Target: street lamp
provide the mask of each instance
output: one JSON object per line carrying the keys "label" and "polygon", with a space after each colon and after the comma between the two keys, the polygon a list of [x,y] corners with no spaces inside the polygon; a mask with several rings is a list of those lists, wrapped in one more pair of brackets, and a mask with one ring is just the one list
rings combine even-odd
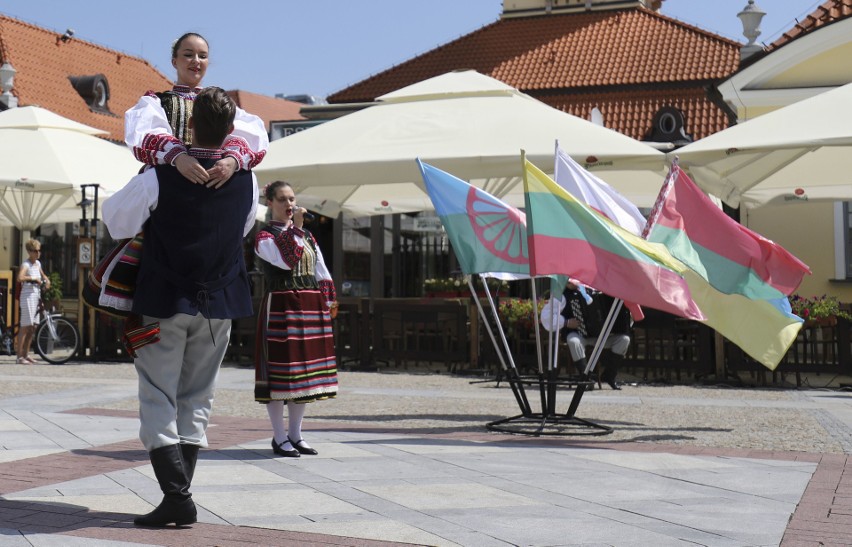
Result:
{"label": "street lamp", "polygon": [[[98,208],[97,210],[98,198],[99,184],[84,184],[80,186],[81,190],[81,202],[77,205],[81,207],[82,215],[80,222],[81,231],[85,237],[93,236],[96,240],[97,238]],[[87,198],[87,189],[93,188],[93,199]],[[87,216],[87,211],[93,207],[93,213],[90,220]]]}
{"label": "street lamp", "polygon": [[17,71],[7,60],[0,67],[0,90],[2,93],[0,96],[0,101],[8,108],[13,108],[18,106],[18,100],[11,92],[14,86],[14,78]]}
{"label": "street lamp", "polygon": [[78,205],[81,209],[82,214],[80,222],[80,235],[83,237],[87,237],[90,235],[89,230],[89,221],[87,217],[87,212],[94,202],[94,201],[85,197],[85,188],[83,188],[83,198]]}
{"label": "street lamp", "polygon": [[[83,332],[88,332],[88,344],[85,334],[82,336],[84,352],[87,348],[94,353],[96,345],[95,340],[97,318],[93,308],[89,310],[88,324],[84,321],[82,292],[86,276],[86,270],[94,267],[98,260],[97,249],[97,207],[99,184],[82,184],[81,189],[81,200],[79,204],[82,214],[80,222],[81,232],[77,242],[78,252],[77,256],[78,272],[78,324]],[[91,199],[86,195],[89,188],[93,188],[93,198]],[[90,208],[94,208],[91,218],[87,217]]]}

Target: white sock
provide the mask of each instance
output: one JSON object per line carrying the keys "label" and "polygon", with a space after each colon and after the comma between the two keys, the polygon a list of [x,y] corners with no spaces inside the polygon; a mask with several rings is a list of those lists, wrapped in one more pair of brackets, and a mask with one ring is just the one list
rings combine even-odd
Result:
{"label": "white sock", "polygon": [[[290,439],[294,442],[302,441],[302,430],[301,430],[303,418],[306,410],[306,404],[289,401],[287,405],[288,409],[288,419],[289,429],[288,434]],[[310,446],[306,443],[305,443],[301,446],[308,447]]]}
{"label": "white sock", "polygon": [[284,401],[276,400],[274,401],[270,401],[267,405],[267,410],[273,430],[274,440],[277,445],[286,441],[287,441],[287,433],[284,421]]}

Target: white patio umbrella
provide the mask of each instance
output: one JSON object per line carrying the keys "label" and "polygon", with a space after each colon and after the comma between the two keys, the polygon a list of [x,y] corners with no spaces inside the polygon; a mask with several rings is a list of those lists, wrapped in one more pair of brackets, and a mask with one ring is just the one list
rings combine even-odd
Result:
{"label": "white patio umbrella", "polygon": [[695,142],[669,154],[671,158],[677,156],[682,167],[688,169],[696,183],[709,193],[716,195],[731,206],[753,207],[773,203],[795,202],[802,200],[852,200],[852,84],[847,84],[736,125]]}
{"label": "white patio umbrella", "polygon": [[27,232],[36,228],[59,208],[75,208],[74,191],[84,184],[98,184],[109,193],[123,186],[138,170],[140,165],[125,146],[113,144],[95,136],[106,132],[78,123],[36,106],[9,109],[0,113],[0,209],[7,221],[24,232],[24,241],[29,237]]}
{"label": "white patio umbrella", "polygon": [[652,206],[665,175],[664,154],[634,139],[555,109],[499,81],[473,71],[458,71],[432,78],[380,97],[378,104],[271,143],[268,154],[255,171],[261,184],[282,179],[293,184],[302,205],[332,217],[342,209],[357,216],[429,210],[433,205],[424,191],[415,159],[420,159],[469,181],[514,204],[523,204],[520,151],[524,148],[527,158],[547,171],[553,171],[555,139],[573,157],[640,206]]}
{"label": "white patio umbrella", "polygon": [[71,184],[40,181],[31,182],[26,179],[20,179],[14,182],[10,181],[0,180],[0,211],[3,215],[7,225],[15,226],[24,231],[30,231],[36,228],[61,205],[69,200],[73,193],[74,188]]}

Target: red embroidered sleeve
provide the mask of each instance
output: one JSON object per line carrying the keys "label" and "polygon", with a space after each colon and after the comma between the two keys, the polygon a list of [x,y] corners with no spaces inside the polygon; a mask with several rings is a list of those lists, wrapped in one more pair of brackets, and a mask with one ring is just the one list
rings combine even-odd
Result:
{"label": "red embroidered sleeve", "polygon": [[283,260],[292,270],[298,263],[303,255],[304,248],[298,244],[294,236],[298,235],[304,237],[304,231],[296,227],[292,227],[283,231],[275,238],[275,242],[281,254]]}
{"label": "red embroidered sleeve", "polygon": [[171,164],[178,155],[187,151],[186,146],[178,139],[172,135],[162,134],[147,134],[143,139],[141,145],[137,147],[133,147],[133,153],[137,160],[151,166]]}
{"label": "red embroidered sleeve", "polygon": [[274,236],[268,232],[263,230],[259,230],[256,235],[255,246],[255,250],[257,250],[261,241],[269,239],[274,239]]}
{"label": "red embroidered sleeve", "polygon": [[260,163],[266,154],[265,150],[257,152],[252,151],[245,139],[231,135],[227,137],[222,147],[226,155],[236,159],[241,169],[246,170],[252,169]]}
{"label": "red embroidered sleeve", "polygon": [[319,280],[319,287],[327,302],[332,302],[336,301],[336,290],[334,285],[331,280]]}

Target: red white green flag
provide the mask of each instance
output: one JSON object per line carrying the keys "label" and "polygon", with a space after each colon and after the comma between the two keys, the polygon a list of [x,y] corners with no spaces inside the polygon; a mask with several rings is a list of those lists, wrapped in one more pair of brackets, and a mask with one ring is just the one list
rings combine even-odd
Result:
{"label": "red white green flag", "polygon": [[751,357],[771,370],[775,369],[795,340],[802,325],[802,320],[793,314],[787,297],[800,283],[804,275],[811,272],[808,266],[777,244],[746,228],[729,217],[702,192],[677,165],[673,166],[652,213],[652,227],[647,239],[666,245],[672,255],[691,267],[685,276],[690,286],[693,297],[707,318],[704,323],[738,346]]}
{"label": "red white green flag", "polygon": [[718,291],[728,294],[740,294],[752,299],[772,300],[785,297],[795,291],[805,275],[811,273],[809,267],[782,247],[743,226],[728,216],[701,191],[678,165],[673,165],[669,178],[671,187],[665,190],[660,208],[655,207],[656,218],[647,240],[665,244],[672,254],[706,279]]}

